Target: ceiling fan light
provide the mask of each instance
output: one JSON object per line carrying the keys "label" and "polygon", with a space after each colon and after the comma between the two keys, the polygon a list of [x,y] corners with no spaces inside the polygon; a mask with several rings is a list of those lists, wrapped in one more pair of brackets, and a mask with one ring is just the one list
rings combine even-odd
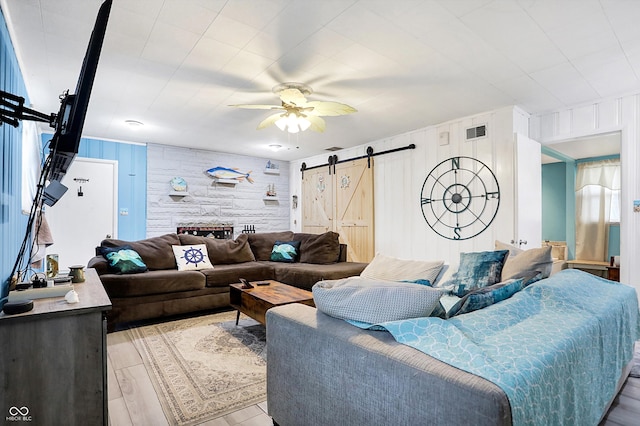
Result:
{"label": "ceiling fan light", "polygon": [[287,118],[287,129],[289,133],[297,133],[301,130],[298,124],[298,117],[294,114],[290,114]]}
{"label": "ceiling fan light", "polygon": [[282,117],[275,122],[276,125],[280,130],[285,131],[287,127],[287,117]]}
{"label": "ceiling fan light", "polygon": [[311,127],[311,122],[305,118],[303,117],[299,117],[298,120],[298,125],[300,126],[300,130],[304,131]]}

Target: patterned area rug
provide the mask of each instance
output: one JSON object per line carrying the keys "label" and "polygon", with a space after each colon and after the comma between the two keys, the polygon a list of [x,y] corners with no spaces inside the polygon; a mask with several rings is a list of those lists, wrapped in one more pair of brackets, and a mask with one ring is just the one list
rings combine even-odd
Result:
{"label": "patterned area rug", "polygon": [[209,420],[266,400],[266,364],[265,327],[251,319],[241,319],[239,326],[235,325],[236,312],[221,313],[140,327],[129,330],[133,341],[141,355],[167,418],[172,425],[193,425]]}

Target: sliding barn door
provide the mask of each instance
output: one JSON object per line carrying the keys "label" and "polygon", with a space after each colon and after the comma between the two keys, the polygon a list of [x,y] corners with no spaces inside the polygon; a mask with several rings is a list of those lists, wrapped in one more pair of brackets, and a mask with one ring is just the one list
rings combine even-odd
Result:
{"label": "sliding barn door", "polygon": [[[374,215],[373,192],[373,170],[366,159],[359,159],[338,164],[329,171],[329,167],[310,170],[304,172],[302,189],[303,195],[302,214],[303,212],[302,228],[303,232],[316,233],[331,231],[339,233],[341,242],[348,245],[347,261],[368,262],[374,257]],[[370,165],[373,166],[373,158]]]}
{"label": "sliding barn door", "polygon": [[333,192],[334,187],[328,167],[316,169],[304,172],[302,187],[302,232],[318,234],[333,230],[334,207]]}

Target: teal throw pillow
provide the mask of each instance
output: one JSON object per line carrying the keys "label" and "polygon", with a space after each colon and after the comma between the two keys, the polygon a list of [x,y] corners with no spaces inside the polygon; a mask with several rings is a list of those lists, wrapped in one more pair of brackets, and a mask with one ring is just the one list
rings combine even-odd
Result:
{"label": "teal throw pillow", "polygon": [[296,261],[300,253],[300,247],[301,241],[287,241],[289,242],[276,241],[273,247],[270,258],[271,261],[280,262],[292,263]]}
{"label": "teal throw pillow", "polygon": [[523,279],[514,279],[472,291],[459,300],[447,313],[448,318],[458,315],[478,310],[507,299],[519,291],[524,287]]}
{"label": "teal throw pillow", "polygon": [[112,272],[120,274],[131,274],[145,272],[148,268],[138,253],[129,246],[125,245],[120,247],[100,247],[100,252],[107,261]]}
{"label": "teal throw pillow", "polygon": [[468,253],[460,253],[460,262],[458,270],[452,279],[453,289],[453,294],[459,297],[462,297],[474,289],[486,287],[492,285],[501,281],[501,275],[504,264],[509,253],[509,250],[499,250],[497,251],[476,252]]}

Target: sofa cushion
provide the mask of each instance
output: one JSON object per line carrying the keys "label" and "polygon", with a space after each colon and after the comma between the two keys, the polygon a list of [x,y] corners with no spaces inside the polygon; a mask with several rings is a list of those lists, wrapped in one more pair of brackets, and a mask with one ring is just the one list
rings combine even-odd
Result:
{"label": "sofa cushion", "polygon": [[289,241],[293,240],[293,231],[283,231],[281,232],[259,233],[251,234],[247,234],[250,247],[254,255],[255,260],[266,261],[270,260],[271,254],[273,247],[277,241]]}
{"label": "sofa cushion", "polygon": [[174,245],[172,248],[176,261],[177,267],[179,271],[196,270],[210,269],[214,267],[210,262],[206,246],[205,244],[197,244],[193,245]]}
{"label": "sofa cushion", "polygon": [[429,261],[409,260],[386,256],[378,253],[367,267],[362,271],[361,276],[365,278],[394,281],[410,281],[423,283],[427,281],[433,286],[444,264],[442,260]]}
{"label": "sofa cushion", "polygon": [[197,271],[156,270],[137,274],[129,274],[125,275],[109,274],[101,275],[100,279],[107,293],[111,297],[132,297],[185,291],[203,289],[205,286],[205,276],[201,273]]}
{"label": "sofa cushion", "polygon": [[404,319],[429,316],[438,303],[442,294],[441,290],[414,284],[370,279],[358,277],[318,282],[312,289],[315,304],[318,310],[336,318],[373,324]]}
{"label": "sofa cushion", "polygon": [[274,279],[280,282],[310,291],[314,284],[322,280],[331,280],[355,276],[359,275],[368,263],[346,262],[342,262],[323,265],[303,263],[289,263],[265,262],[270,263],[275,273]]}
{"label": "sofa cushion", "polygon": [[296,261],[299,255],[300,241],[289,241],[285,242],[281,241],[276,241],[273,247],[271,255],[270,260],[276,262],[292,263]]}
{"label": "sofa cushion", "polygon": [[489,286],[501,281],[501,275],[504,264],[509,252],[508,250],[499,250],[497,251],[492,251],[465,253],[460,253],[460,262],[458,270],[448,282],[443,284],[444,287],[453,286],[453,292],[456,296],[461,297],[467,293],[475,289]]}
{"label": "sofa cushion", "polygon": [[177,234],[168,234],[137,241],[127,241],[115,239],[106,239],[101,242],[101,247],[119,247],[128,245],[139,254],[149,270],[153,270],[176,269],[176,264],[174,254],[171,246],[180,244]]}
{"label": "sofa cushion", "polygon": [[208,252],[210,261],[215,265],[226,264],[231,264],[254,261],[255,258],[248,241],[248,234],[241,234],[235,240],[227,239],[217,239],[209,237],[196,236],[187,234],[179,234],[178,236],[182,245],[201,244],[205,244]]}
{"label": "sofa cushion", "polygon": [[338,262],[340,255],[340,251],[339,234],[334,232],[329,231],[322,234],[294,233],[292,240],[301,241],[299,261],[303,263],[322,264],[329,264]]}
{"label": "sofa cushion", "polygon": [[128,245],[120,247],[99,247],[101,253],[108,262],[109,268],[111,272],[128,274],[145,272],[147,268],[139,254]]}
{"label": "sofa cushion", "polygon": [[250,281],[266,280],[275,279],[274,272],[270,262],[266,263],[260,262],[247,262],[238,264],[222,265],[216,265],[214,269],[203,270],[199,271],[206,277],[206,287],[214,287],[227,286],[232,283],[238,283],[240,277]]}

